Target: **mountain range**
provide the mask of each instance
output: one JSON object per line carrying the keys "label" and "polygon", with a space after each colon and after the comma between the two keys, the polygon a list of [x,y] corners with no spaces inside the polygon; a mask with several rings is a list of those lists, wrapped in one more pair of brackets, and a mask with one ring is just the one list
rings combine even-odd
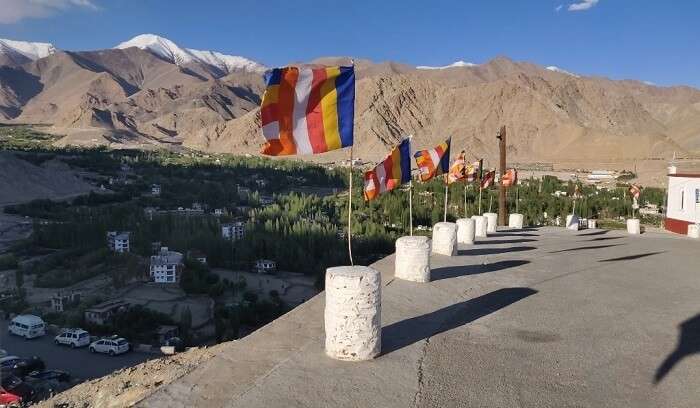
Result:
{"label": "mountain range", "polygon": [[[655,158],[669,158],[674,154],[691,156],[700,154],[700,90],[684,86],[660,87],[633,80],[617,80],[579,75],[554,66],[544,66],[498,57],[481,64],[460,61],[439,68],[355,59],[356,72],[355,155],[369,161],[381,159],[390,146],[411,133],[417,147],[431,146],[450,136],[456,149],[466,148],[472,156],[496,157],[495,131],[502,125],[507,125],[509,160],[524,162],[576,162],[585,160],[610,163]],[[185,147],[208,152],[257,153],[263,140],[259,128],[259,105],[264,88],[262,74],[268,68],[247,58],[185,48],[157,35],[143,34],[109,49],[82,52],[59,50],[50,44],[0,40],[0,122],[48,125],[47,131],[65,136],[57,144],[105,144],[115,147]],[[303,63],[320,64],[350,64],[348,57],[327,57]],[[348,155],[342,151],[318,157],[330,161]]]}

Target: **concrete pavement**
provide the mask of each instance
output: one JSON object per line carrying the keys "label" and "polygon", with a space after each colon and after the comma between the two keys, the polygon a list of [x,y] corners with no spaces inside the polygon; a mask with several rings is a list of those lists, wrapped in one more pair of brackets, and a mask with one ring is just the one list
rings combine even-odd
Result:
{"label": "concrete pavement", "polygon": [[214,356],[177,380],[145,391],[138,406],[149,407],[501,407],[697,407],[700,396],[697,380],[700,376],[700,278],[700,241],[663,233],[630,236],[620,231],[591,230],[576,232],[555,228],[503,231],[470,247],[461,247],[459,257],[432,256],[433,282],[424,284],[393,280],[393,255],[373,265],[383,273],[382,319],[382,355],[373,361],[358,363],[341,362],[325,357],[323,347],[323,293],[242,340],[216,346]]}

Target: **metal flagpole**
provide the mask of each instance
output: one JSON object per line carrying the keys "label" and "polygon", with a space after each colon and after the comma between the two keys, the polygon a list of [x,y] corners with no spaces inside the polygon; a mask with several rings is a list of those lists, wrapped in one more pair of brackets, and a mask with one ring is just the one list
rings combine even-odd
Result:
{"label": "metal flagpole", "polygon": [[489,193],[489,213],[491,213],[493,197],[492,194]]}
{"label": "metal flagpole", "polygon": [[516,186],[516,213],[519,213],[518,208],[519,210],[519,186]]}
{"label": "metal flagpole", "polygon": [[444,210],[444,222],[446,222],[447,209],[448,197],[448,188],[447,179],[445,176],[445,191]]}
{"label": "metal flagpole", "polygon": [[348,208],[348,250],[349,258],[351,266],[355,266],[354,265],[352,254],[352,244],[351,240],[352,234],[351,228],[352,214],[352,196],[353,174],[352,172],[353,168],[353,147],[351,144],[350,149],[350,154],[349,177],[349,185]]}
{"label": "metal flagpole", "polygon": [[410,228],[410,236],[414,235],[413,234],[413,226],[412,207],[413,207],[412,202],[412,174],[409,183],[409,208]]}
{"label": "metal flagpole", "polygon": [[476,215],[482,215],[482,191],[483,189],[480,181],[479,190],[479,197],[478,210],[478,214]]}
{"label": "metal flagpole", "polygon": [[464,193],[464,208],[465,214],[464,212],[465,219],[467,216],[467,188],[468,186],[465,180]]}
{"label": "metal flagpole", "polygon": [[[412,179],[413,179],[412,175],[411,166],[409,166],[409,207],[410,229],[409,233],[411,237],[413,234],[413,217],[412,212],[413,214],[412,208],[413,210],[412,199]],[[412,154],[410,147],[411,143],[409,141],[409,158],[412,157],[411,152]],[[413,135],[409,135],[408,138],[411,142]]]}

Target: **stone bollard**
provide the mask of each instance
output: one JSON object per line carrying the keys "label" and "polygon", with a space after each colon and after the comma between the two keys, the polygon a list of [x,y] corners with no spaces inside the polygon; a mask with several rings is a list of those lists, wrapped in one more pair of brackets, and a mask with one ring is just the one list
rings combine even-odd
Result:
{"label": "stone bollard", "polygon": [[463,218],[456,221],[457,227],[457,239],[458,243],[465,244],[474,244],[475,238],[475,220],[471,218]]}
{"label": "stone bollard", "polygon": [[579,229],[579,220],[578,216],[574,215],[567,215],[566,220],[566,228],[570,230],[578,231]]}
{"label": "stone bollard", "polygon": [[627,233],[636,235],[641,233],[640,226],[640,220],[638,219],[627,219]]}
{"label": "stone bollard", "polygon": [[471,218],[475,220],[475,237],[483,238],[487,237],[487,222],[486,217],[482,216],[475,215],[471,217]]}
{"label": "stone bollard", "polygon": [[439,222],[433,226],[432,252],[435,253],[450,256],[454,256],[458,254],[456,224],[448,222]]}
{"label": "stone bollard", "polygon": [[588,222],[588,227],[591,229],[597,229],[597,221],[594,219],[589,219]]}
{"label": "stone bollard", "polygon": [[380,354],[381,348],[381,274],[373,268],[361,266],[339,266],[326,269],[325,288],[325,310],[324,314],[325,328],[325,351],[328,356],[335,359],[349,361],[360,361],[372,359]]}
{"label": "stone bollard", "polygon": [[395,266],[395,277],[409,281],[420,282],[430,282],[430,264],[431,242],[429,238],[424,236],[405,236],[397,239],[396,243]]}
{"label": "stone bollard", "polygon": [[514,213],[509,215],[509,228],[516,229],[522,229],[523,227],[524,220],[524,216],[521,214]]}
{"label": "stone bollard", "polygon": [[484,213],[483,215],[486,217],[487,221],[487,234],[491,234],[496,232],[497,228],[498,220],[498,214],[494,213]]}
{"label": "stone bollard", "polygon": [[700,224],[689,224],[688,227],[687,233],[688,237],[695,238],[700,238]]}

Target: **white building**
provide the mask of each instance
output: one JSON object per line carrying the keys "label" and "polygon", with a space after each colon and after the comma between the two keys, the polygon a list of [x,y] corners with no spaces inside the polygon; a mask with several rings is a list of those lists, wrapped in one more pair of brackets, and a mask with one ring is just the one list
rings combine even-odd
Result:
{"label": "white building", "polygon": [[255,269],[258,273],[265,274],[274,272],[276,269],[276,262],[271,260],[264,259],[260,259],[258,260],[257,260],[255,265]]}
{"label": "white building", "polygon": [[114,252],[122,253],[130,251],[130,232],[108,231],[107,234],[107,240],[109,249]]}
{"label": "white building", "polygon": [[161,193],[161,186],[158,184],[152,184],[151,187],[151,194],[154,196],[159,196]]}
{"label": "white building", "polygon": [[158,254],[151,256],[150,267],[150,277],[157,283],[175,283],[179,281],[179,273],[181,272],[183,264],[183,257],[182,253],[171,251],[166,247],[161,247]]}
{"label": "white building", "polygon": [[670,231],[686,235],[689,224],[696,224],[700,223],[700,173],[678,172],[675,166],[670,166],[668,175],[667,206],[665,222],[665,228]]}
{"label": "white building", "polygon": [[221,231],[223,239],[232,240],[239,240],[243,238],[245,234],[245,224],[242,222],[235,222],[231,223],[221,224]]}

